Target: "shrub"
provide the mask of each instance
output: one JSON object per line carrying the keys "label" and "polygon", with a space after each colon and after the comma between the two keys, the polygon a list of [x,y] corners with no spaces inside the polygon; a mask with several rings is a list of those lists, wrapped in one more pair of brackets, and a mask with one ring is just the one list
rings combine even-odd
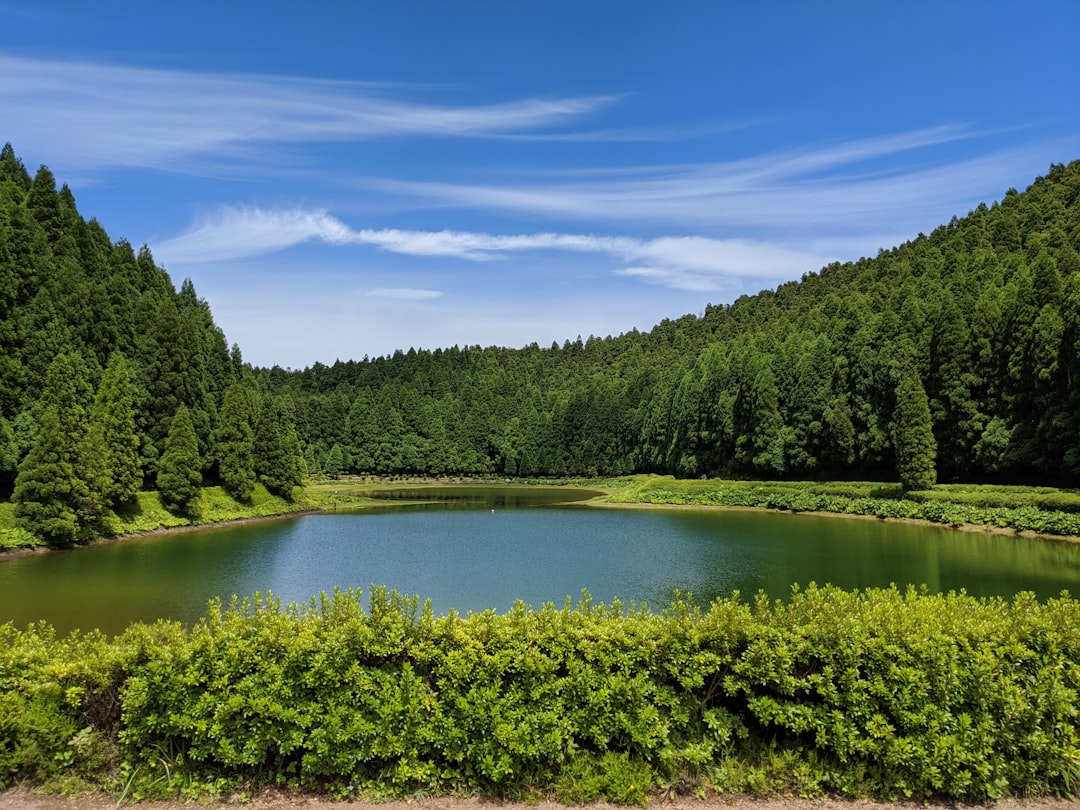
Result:
{"label": "shrub", "polygon": [[657,790],[709,786],[730,790],[987,801],[1011,794],[1072,793],[1080,775],[1080,603],[1065,597],[1042,603],[1025,593],[1010,601],[889,589],[854,592],[810,586],[782,602],[733,596],[703,608],[681,598],[659,614],[619,605],[516,606],[508,612],[435,617],[416,600],[375,588],[364,607],[356,593],[340,592],[286,608],[270,596],[213,606],[207,617],[189,631],[172,622],[134,627],[110,643],[96,635],[60,640],[40,624],[23,632],[0,626],[0,780],[47,781],[79,767],[108,782],[110,745],[124,758],[114,779],[125,797],[142,798],[271,783],[327,790],[338,796],[450,791],[519,797],[553,792],[563,800],[644,804]]}

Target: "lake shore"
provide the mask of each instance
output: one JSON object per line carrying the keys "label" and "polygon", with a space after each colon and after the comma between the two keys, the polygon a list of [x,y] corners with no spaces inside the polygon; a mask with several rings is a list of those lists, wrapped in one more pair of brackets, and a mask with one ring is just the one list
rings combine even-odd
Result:
{"label": "lake shore", "polygon": [[260,515],[178,526],[163,526],[152,529],[99,537],[79,544],[63,547],[38,546],[0,549],[0,563],[7,559],[12,559],[40,554],[69,551],[127,541],[173,534],[182,534],[220,527],[271,522],[327,512],[326,508],[313,508],[267,515]]}
{"label": "lake shore", "polygon": [[[192,532],[204,529],[274,521],[341,510],[361,510],[370,504],[369,493],[389,488],[405,486],[436,489],[441,487],[478,486],[506,488],[548,486],[561,487],[571,485],[565,482],[560,484],[478,479],[466,477],[421,478],[400,480],[367,476],[357,479],[343,479],[311,485],[317,498],[310,508],[247,516],[175,526],[160,526],[149,529],[104,536],[82,543],[58,549],[47,546],[0,548],[0,561],[55,551],[65,551],[134,539]],[[847,519],[867,520],[925,526],[935,526],[954,531],[985,534],[1022,539],[1072,543],[1080,543],[1080,535],[1053,534],[975,523],[952,524],[917,518],[883,516],[836,511],[787,509],[768,506],[749,506],[708,503],[667,503],[648,500],[616,500],[617,492],[602,479],[596,481],[574,480],[573,488],[592,489],[603,494],[586,501],[575,501],[566,505],[593,508],[648,509],[669,509],[715,511],[775,512]],[[319,502],[318,495],[329,496],[325,489],[334,487],[331,502]],[[337,492],[351,487],[356,489],[352,492]]]}
{"label": "lake shore", "polygon": [[646,502],[625,502],[593,500],[570,505],[594,508],[659,509],[752,512],[772,512],[833,518],[884,522],[942,528],[944,530],[988,534],[1008,537],[1056,542],[1080,543],[1080,536],[1047,534],[979,524],[950,525],[922,519],[883,517],[872,515],[822,511],[801,511],[754,506],[732,506],[717,504],[677,504]]}

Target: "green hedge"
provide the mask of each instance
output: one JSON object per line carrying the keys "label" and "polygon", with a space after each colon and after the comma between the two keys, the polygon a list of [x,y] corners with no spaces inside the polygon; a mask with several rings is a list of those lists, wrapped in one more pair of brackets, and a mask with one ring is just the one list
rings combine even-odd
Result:
{"label": "green hedge", "polygon": [[416,791],[459,791],[506,796],[553,795],[571,804],[598,798],[643,804],[660,790],[826,793],[983,801],[1011,794],[1072,794],[1080,776],[1080,603],[1065,596],[1042,604],[1027,594],[1008,601],[885,589],[857,592],[811,587],[786,601],[723,599],[702,610],[681,599],[663,614],[592,604],[435,617],[412,600],[376,588],[365,610],[356,593],[335,593],[298,608],[259,598],[212,611],[191,630],[172,623],[134,626],[113,641],[94,634],[58,639],[47,626],[0,627],[0,786],[24,779],[44,784],[74,775],[109,786],[124,798],[182,795],[269,783],[293,785],[344,795],[406,795]]}

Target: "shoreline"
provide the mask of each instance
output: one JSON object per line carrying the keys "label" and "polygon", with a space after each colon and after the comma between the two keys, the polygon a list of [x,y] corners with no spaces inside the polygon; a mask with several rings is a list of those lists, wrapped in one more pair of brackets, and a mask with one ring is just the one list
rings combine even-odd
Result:
{"label": "shoreline", "polygon": [[[604,493],[589,500],[568,502],[562,506],[589,508],[661,509],[716,511],[772,512],[780,514],[806,515],[830,518],[865,520],[940,528],[944,530],[984,534],[1019,539],[1080,544],[1080,535],[1058,535],[983,524],[947,524],[919,518],[881,517],[875,515],[811,510],[805,511],[758,506],[736,506],[720,504],[671,503],[645,501],[613,501],[611,493],[598,490]],[[192,532],[214,528],[267,522],[335,512],[340,508],[360,512],[366,504],[335,504],[330,507],[320,506],[266,515],[259,515],[177,526],[162,526],[152,529],[99,537],[86,542],[58,548],[43,546],[0,549],[0,565],[6,560],[47,553],[71,551],[107,544],[149,537]],[[491,486],[491,482],[443,480],[427,478],[404,483],[411,485],[434,486],[467,486],[473,482]],[[530,484],[509,484],[506,486],[534,486]],[[365,484],[377,483],[365,480]]]}
{"label": "shoreline", "polygon": [[85,542],[63,547],[40,546],[0,549],[0,563],[7,559],[19,558],[32,555],[72,551],[120,542],[170,534],[179,534],[221,527],[267,522],[301,517],[307,515],[326,513],[327,509],[323,507],[312,508],[269,515],[259,515],[177,526],[162,526],[152,529],[99,537]]}
{"label": "shoreline", "polygon": [[841,512],[817,511],[802,511],[761,506],[733,506],[721,504],[659,503],[646,501],[626,502],[592,500],[569,505],[604,508],[651,508],[720,511],[772,512],[780,514],[816,516],[830,518],[865,520],[940,528],[944,530],[987,534],[1031,540],[1072,543],[1080,543],[1080,536],[1048,534],[1010,528],[968,523],[956,525],[915,518],[881,517],[875,515]]}

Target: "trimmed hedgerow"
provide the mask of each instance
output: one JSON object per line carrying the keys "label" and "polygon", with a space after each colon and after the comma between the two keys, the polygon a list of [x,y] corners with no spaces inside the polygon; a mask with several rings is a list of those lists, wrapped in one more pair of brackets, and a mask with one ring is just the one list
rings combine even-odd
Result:
{"label": "trimmed hedgerow", "polygon": [[[97,636],[60,640],[39,625],[22,632],[0,627],[0,685],[5,709],[0,726],[0,782],[46,779],[79,762],[77,746],[110,743],[120,754],[110,773],[99,755],[100,778],[133,799],[257,783],[288,784],[345,795],[448,791],[501,795],[551,794],[573,803],[599,798],[641,804],[658,791],[689,789],[986,800],[1012,794],[1072,794],[1080,776],[1080,603],[1065,596],[1043,603],[1024,593],[1011,601],[888,589],[853,592],[810,586],[784,601],[724,599],[702,609],[681,598],[663,613],[589,603],[535,610],[520,604],[508,612],[436,617],[412,600],[375,588],[365,607],[351,591],[285,607],[268,597],[216,606],[191,630],[172,623],[133,627],[110,643]],[[30,749],[25,734],[39,728]]]}

